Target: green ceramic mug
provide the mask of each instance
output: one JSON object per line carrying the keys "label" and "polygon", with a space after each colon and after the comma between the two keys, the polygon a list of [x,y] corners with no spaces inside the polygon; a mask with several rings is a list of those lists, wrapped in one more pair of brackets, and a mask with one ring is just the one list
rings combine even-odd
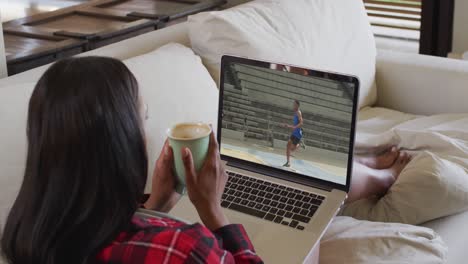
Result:
{"label": "green ceramic mug", "polygon": [[185,194],[185,169],[182,157],[182,148],[189,148],[192,154],[195,168],[197,172],[200,170],[203,165],[207,155],[209,147],[210,135],[212,130],[209,125],[202,123],[180,123],[167,130],[167,135],[169,139],[169,145],[172,147],[174,156],[174,165],[177,182],[176,191],[181,194]]}

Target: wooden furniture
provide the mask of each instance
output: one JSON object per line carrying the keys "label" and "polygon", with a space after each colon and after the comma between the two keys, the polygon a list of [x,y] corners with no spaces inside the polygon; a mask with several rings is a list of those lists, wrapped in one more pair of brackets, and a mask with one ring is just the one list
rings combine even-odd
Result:
{"label": "wooden furniture", "polygon": [[9,76],[26,70],[52,62],[58,59],[74,55],[147,32],[154,30],[158,27],[159,20],[152,20],[126,16],[125,12],[94,8],[88,4],[84,4],[25,18],[19,19],[4,23],[4,32]]}
{"label": "wooden furniture", "polygon": [[1,23],[5,22],[20,18],[27,17],[39,14],[46,12],[80,4],[84,2],[88,2],[88,0],[0,0],[0,10],[2,11],[1,18]]}
{"label": "wooden furniture", "polygon": [[58,59],[74,55],[113,43],[164,27],[167,22],[175,21],[188,15],[217,7],[225,3],[225,0],[95,0],[78,5],[7,22],[3,24],[8,68],[9,75],[11,75],[52,62]]}
{"label": "wooden furniture", "polygon": [[7,30],[4,30],[4,37],[5,41],[7,66],[9,75],[12,75],[18,73],[43,65],[50,63],[58,59],[78,54],[85,51],[86,41],[77,39],[70,39],[63,37],[54,36],[53,34],[47,34],[35,32],[19,32]]}
{"label": "wooden furniture", "polygon": [[158,18],[165,21],[165,22],[170,21],[193,14],[203,11],[209,10],[220,6],[226,3],[226,0],[149,0],[105,0],[93,6],[112,10],[129,11],[128,16],[153,19]]}

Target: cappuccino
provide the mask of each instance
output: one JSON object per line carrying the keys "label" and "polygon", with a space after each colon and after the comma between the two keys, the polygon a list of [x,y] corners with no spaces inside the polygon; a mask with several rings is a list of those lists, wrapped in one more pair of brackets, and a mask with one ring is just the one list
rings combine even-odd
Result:
{"label": "cappuccino", "polygon": [[195,169],[198,171],[202,167],[207,156],[209,145],[209,137],[211,132],[211,128],[209,125],[201,123],[181,123],[174,126],[170,129],[168,129],[167,134],[169,138],[169,143],[173,150],[175,174],[176,174],[178,183],[176,191],[181,194],[185,194],[185,169],[182,157],[182,148],[189,148],[192,154]]}
{"label": "cappuccino", "polygon": [[207,124],[199,123],[183,123],[175,125],[172,129],[169,130],[168,136],[171,138],[179,140],[197,139],[198,138],[204,137],[210,134],[211,130],[211,129]]}

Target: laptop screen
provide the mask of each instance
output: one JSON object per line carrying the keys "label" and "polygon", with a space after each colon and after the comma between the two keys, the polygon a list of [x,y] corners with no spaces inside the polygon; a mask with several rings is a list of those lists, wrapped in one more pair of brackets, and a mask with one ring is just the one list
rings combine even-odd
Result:
{"label": "laptop screen", "polygon": [[357,83],[354,78],[279,64],[261,62],[245,63],[241,59],[223,62],[223,82],[221,136],[221,154],[226,156],[267,166],[343,185],[347,184],[348,157],[352,143],[353,106]]}

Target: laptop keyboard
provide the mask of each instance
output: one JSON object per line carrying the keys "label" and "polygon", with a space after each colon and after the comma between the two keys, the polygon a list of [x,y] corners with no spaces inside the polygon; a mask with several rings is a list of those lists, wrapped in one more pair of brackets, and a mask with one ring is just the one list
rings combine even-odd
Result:
{"label": "laptop keyboard", "polygon": [[319,195],[277,184],[232,172],[227,172],[229,177],[222,198],[221,206],[236,211],[247,214],[283,225],[300,230],[305,230],[305,224],[309,223],[311,219],[325,198]]}

